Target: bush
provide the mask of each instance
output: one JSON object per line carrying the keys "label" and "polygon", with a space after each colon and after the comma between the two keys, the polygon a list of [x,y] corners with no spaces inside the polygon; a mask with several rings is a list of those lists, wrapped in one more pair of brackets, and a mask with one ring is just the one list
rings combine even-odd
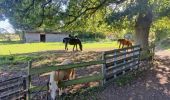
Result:
{"label": "bush", "polygon": [[161,40],[163,40],[170,36],[170,30],[166,29],[161,29],[163,30],[157,30],[156,33],[156,40],[157,42]]}
{"label": "bush", "polygon": [[72,32],[71,34],[75,36],[75,35],[79,37],[81,39],[83,40],[81,41],[88,41],[91,40],[89,41],[95,40],[96,41],[100,39],[105,39],[106,37],[106,35],[102,33],[96,32],[98,33],[88,32]]}

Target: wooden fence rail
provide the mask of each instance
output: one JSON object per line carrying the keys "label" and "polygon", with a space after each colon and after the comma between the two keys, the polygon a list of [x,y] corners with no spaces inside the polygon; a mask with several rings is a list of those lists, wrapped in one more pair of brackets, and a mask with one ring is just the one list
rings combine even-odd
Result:
{"label": "wooden fence rail", "polygon": [[[102,73],[97,74],[90,76],[86,76],[79,78],[71,80],[66,81],[62,81],[59,85],[59,87],[64,87],[78,84],[90,82],[95,81],[102,81],[102,83],[103,85],[115,79],[115,78],[128,72],[128,71],[137,69],[140,63],[140,60],[143,60],[147,58],[155,56],[154,55],[154,47],[153,45],[149,47],[146,49],[142,49],[143,51],[142,53],[139,45],[135,45],[137,46],[127,47],[129,48],[117,49],[103,52],[102,59],[98,61],[92,61],[79,63],[68,65],[64,65],[50,66],[35,68],[32,67],[32,61],[28,62],[28,68],[29,68],[28,72],[27,83],[25,78],[23,82],[16,82],[10,86],[7,85],[7,88],[1,87],[1,81],[0,84],[0,92],[3,91],[8,88],[9,89],[18,85],[22,85],[23,87],[23,89],[28,90],[26,95],[25,93],[24,96],[25,98],[27,95],[27,100],[30,100],[31,98],[31,93],[35,91],[41,90],[46,90],[48,89],[47,84],[45,87],[39,86],[32,86],[31,82],[33,74],[34,75],[39,75],[50,72],[56,70],[64,70],[73,68],[77,68],[88,67],[92,65],[96,65],[100,64],[102,65],[101,67]],[[149,50],[149,54],[146,55],[146,50]],[[0,99],[1,99],[2,95],[0,95]],[[4,98],[6,96],[4,95],[3,95]],[[13,94],[16,94],[17,90],[16,92]],[[27,85],[27,89],[26,87]]]}
{"label": "wooden fence rail", "polygon": [[17,77],[13,78],[6,80],[0,82],[0,100],[6,100],[17,99],[21,100],[19,99],[26,99],[26,78],[24,77]]}
{"label": "wooden fence rail", "polygon": [[103,73],[105,77],[104,79],[104,83],[106,83],[120,75],[122,75],[126,73],[128,71],[133,70],[131,69],[136,69],[139,65],[140,56],[140,52],[141,50],[139,45],[135,46],[126,48],[113,50],[111,51],[107,51],[103,53],[103,57],[105,61],[105,63],[103,65],[103,72],[105,73]]}
{"label": "wooden fence rail", "polygon": [[[64,70],[74,68],[78,68],[87,67],[92,65],[103,64],[103,61],[101,60],[99,61],[92,61],[80,63],[68,65],[63,65],[44,67],[36,68],[32,68],[32,65],[30,61],[29,64],[29,72],[28,70],[29,75],[28,82],[29,86],[28,84],[29,92],[28,90],[29,94],[30,94],[32,94],[30,93],[38,90],[42,88],[42,86],[32,86],[31,83],[31,76],[36,75],[37,75],[50,72],[56,70]],[[91,76],[87,76],[72,80],[64,81],[60,83],[62,84],[59,84],[59,87],[65,87],[67,86],[79,84],[89,82],[102,80],[104,78],[102,73],[100,74],[99,74]],[[29,99],[32,97],[29,95],[28,98]],[[48,87],[44,88],[44,89],[48,89],[46,88]]]}

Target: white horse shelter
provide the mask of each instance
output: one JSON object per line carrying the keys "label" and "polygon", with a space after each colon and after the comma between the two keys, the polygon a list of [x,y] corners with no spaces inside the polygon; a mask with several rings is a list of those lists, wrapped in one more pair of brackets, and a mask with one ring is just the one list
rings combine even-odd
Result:
{"label": "white horse shelter", "polygon": [[26,43],[39,42],[62,42],[63,40],[63,38],[68,37],[68,33],[60,32],[26,32],[24,38],[25,36],[25,41]]}

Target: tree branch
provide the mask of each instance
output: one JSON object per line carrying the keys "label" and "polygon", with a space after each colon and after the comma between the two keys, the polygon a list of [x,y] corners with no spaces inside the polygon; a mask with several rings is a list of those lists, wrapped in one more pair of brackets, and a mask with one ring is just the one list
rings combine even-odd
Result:
{"label": "tree branch", "polygon": [[[74,18],[70,21],[66,22],[65,25],[67,25],[67,26],[73,23],[74,22],[83,15],[85,14],[90,14],[90,15],[94,14],[94,13],[105,5],[109,4],[110,3],[120,4],[121,3],[127,0],[113,0],[115,1],[111,0],[103,0],[99,2],[101,3],[100,4],[94,7],[87,8],[82,12],[76,16],[74,16]],[[88,13],[87,13],[88,11],[92,11]]]}
{"label": "tree branch", "polygon": [[41,5],[42,11],[41,17],[41,21],[38,25],[39,28],[42,24],[43,24],[45,16],[45,9],[46,5],[47,5],[52,2],[52,0],[48,0],[48,1],[44,3]]}

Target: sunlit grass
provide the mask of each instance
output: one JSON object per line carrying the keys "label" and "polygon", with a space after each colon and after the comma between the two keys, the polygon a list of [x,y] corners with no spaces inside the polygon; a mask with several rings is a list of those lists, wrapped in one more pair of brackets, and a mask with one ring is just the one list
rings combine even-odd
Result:
{"label": "sunlit grass", "polygon": [[[52,50],[64,50],[64,44],[60,42],[56,42],[42,43],[18,43],[14,42],[16,43],[0,43],[0,55],[4,55],[17,54],[30,53],[34,52],[38,52]],[[89,50],[89,49],[94,51],[96,49],[102,49],[113,48],[113,49],[117,47],[117,43],[115,42],[86,42],[84,43],[83,44],[83,50]],[[73,46],[71,46],[69,45],[69,50],[73,50],[72,49]]]}
{"label": "sunlit grass", "polygon": [[118,46],[117,42],[96,42],[92,43],[85,43],[84,46],[85,49],[102,49],[113,48],[113,49],[118,47]]}
{"label": "sunlit grass", "polygon": [[4,55],[15,54],[21,54],[26,53],[37,52],[41,51],[54,50],[58,50],[64,48],[64,45],[60,43],[26,43],[24,44],[7,44],[3,45],[3,43],[0,47],[0,55]]}

